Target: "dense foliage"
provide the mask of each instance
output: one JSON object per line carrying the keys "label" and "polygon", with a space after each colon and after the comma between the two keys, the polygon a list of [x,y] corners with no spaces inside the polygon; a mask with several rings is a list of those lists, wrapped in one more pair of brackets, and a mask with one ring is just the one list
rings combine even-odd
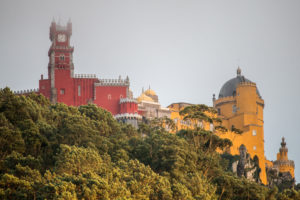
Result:
{"label": "dense foliage", "polygon": [[[270,200],[274,199],[287,200],[300,199],[300,193],[293,189],[288,189],[279,194],[276,188],[270,189],[242,178],[238,178],[228,170],[228,156],[221,156],[216,152],[216,148],[225,149],[231,145],[231,141],[221,139],[211,132],[199,128],[194,130],[182,130],[176,134],[171,134],[161,128],[162,124],[159,120],[149,124],[141,124],[138,130],[129,125],[117,123],[110,113],[93,105],[88,105],[77,108],[59,104],[51,105],[47,99],[40,95],[32,94],[26,97],[15,95],[6,87],[0,91],[0,199],[154,199],[206,199],[226,199],[234,200],[251,199],[255,200],[262,199]],[[163,123],[170,123],[171,127],[171,122],[164,118]]]}

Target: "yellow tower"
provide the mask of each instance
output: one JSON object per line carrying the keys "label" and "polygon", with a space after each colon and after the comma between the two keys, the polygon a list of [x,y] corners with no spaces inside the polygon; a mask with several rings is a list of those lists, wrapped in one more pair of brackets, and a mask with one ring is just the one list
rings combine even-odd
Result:
{"label": "yellow tower", "polygon": [[277,160],[273,162],[275,169],[276,167],[279,171],[280,172],[289,172],[294,179],[294,161],[290,160],[288,160],[288,147],[287,149],[285,139],[283,136],[281,144],[281,148],[279,149],[279,153],[277,153]]}
{"label": "yellow tower", "polygon": [[218,99],[213,98],[213,106],[217,109],[219,118],[221,118],[225,127],[229,130],[236,128],[242,130],[243,134],[238,134],[231,131],[217,134],[222,138],[227,138],[232,141],[233,145],[229,150],[232,155],[239,155],[239,148],[241,145],[245,145],[251,157],[257,156],[259,160],[259,165],[261,169],[260,177],[263,184],[267,184],[264,150],[264,127],[263,114],[264,102],[257,88],[255,83],[242,76],[240,67],[238,68],[236,77],[226,82],[221,89],[219,95]]}

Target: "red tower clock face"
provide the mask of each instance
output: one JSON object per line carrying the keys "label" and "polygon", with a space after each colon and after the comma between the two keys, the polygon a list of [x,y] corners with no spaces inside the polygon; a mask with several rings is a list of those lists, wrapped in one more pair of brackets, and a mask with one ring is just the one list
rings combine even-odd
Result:
{"label": "red tower clock face", "polygon": [[66,35],[64,34],[58,34],[57,38],[58,40],[58,42],[65,42],[66,40]]}

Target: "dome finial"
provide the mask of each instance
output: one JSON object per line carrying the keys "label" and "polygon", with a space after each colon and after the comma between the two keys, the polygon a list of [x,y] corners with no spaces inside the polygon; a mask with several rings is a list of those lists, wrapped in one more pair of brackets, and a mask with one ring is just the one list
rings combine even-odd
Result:
{"label": "dome finial", "polygon": [[286,144],[285,139],[286,138],[282,137],[281,147],[284,148],[286,147]]}
{"label": "dome finial", "polygon": [[241,76],[241,69],[238,65],[237,72],[237,76]]}

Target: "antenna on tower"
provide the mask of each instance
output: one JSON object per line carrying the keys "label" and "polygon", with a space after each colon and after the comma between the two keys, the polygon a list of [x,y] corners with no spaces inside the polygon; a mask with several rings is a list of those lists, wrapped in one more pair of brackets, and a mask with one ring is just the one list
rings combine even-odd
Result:
{"label": "antenna on tower", "polygon": [[238,65],[237,72],[237,76],[241,76],[241,69]]}

